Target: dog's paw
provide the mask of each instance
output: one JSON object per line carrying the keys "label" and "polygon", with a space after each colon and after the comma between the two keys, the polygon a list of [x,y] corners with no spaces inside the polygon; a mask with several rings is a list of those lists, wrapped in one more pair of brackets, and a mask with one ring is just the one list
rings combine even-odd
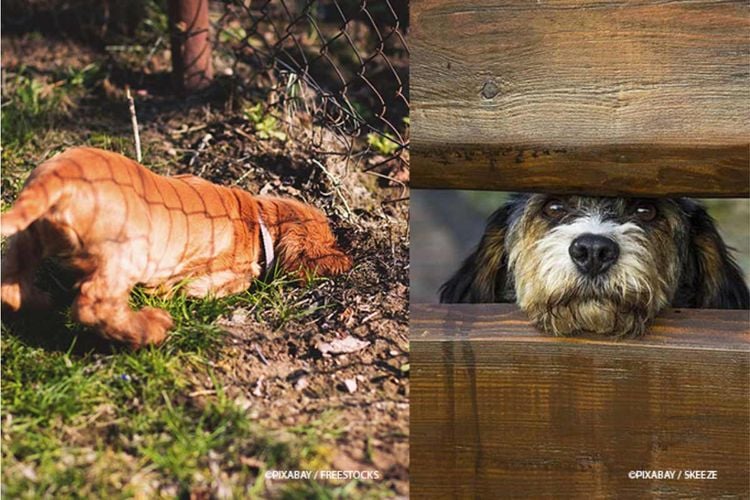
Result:
{"label": "dog's paw", "polygon": [[167,332],[173,327],[173,322],[172,318],[168,312],[161,309],[150,307],[146,307],[137,312],[140,332],[140,342],[131,344],[135,348],[150,345],[156,345],[160,344],[165,340]]}

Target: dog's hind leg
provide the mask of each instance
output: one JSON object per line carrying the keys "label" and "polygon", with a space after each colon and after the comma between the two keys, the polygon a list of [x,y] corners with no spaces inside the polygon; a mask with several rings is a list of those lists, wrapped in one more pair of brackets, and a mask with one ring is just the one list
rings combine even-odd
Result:
{"label": "dog's hind leg", "polygon": [[137,311],[130,309],[128,302],[130,292],[134,283],[121,275],[102,269],[97,269],[80,284],[80,293],[74,302],[72,308],[73,318],[83,324],[94,328],[106,338],[126,343],[133,349],[150,344],[159,344],[165,339],[167,331],[172,327],[173,321],[168,312],[157,308],[147,307]]}
{"label": "dog's hind leg", "polygon": [[2,268],[0,272],[2,276],[2,281],[0,293],[3,309],[11,312],[15,312],[21,309],[34,310],[42,310],[51,307],[51,297],[35,285],[35,274],[43,258],[42,249],[32,228],[28,228],[10,237],[7,243],[7,250],[2,258]]}

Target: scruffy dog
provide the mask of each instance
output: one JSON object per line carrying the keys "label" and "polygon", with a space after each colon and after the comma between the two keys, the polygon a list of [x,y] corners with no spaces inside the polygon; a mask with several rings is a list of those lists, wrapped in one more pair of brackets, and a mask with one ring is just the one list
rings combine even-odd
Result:
{"label": "scruffy dog", "polygon": [[190,175],[162,177],[122,155],[92,148],[72,148],[43,163],[32,172],[13,207],[1,217],[2,236],[11,236],[2,260],[2,304],[5,311],[50,307],[50,298],[34,284],[35,271],[44,257],[57,256],[81,276],[72,308],[73,318],[94,328],[104,336],[136,347],[162,342],[173,321],[165,310],[147,307],[135,312],[128,307],[129,293],[137,283],[154,292],[167,293],[179,283],[189,296],[223,296],[243,291],[275,260],[281,270],[332,276],[351,268],[351,259],[338,249],[325,216],[319,210],[293,200],[253,196],[242,190],[219,186]]}
{"label": "scruffy dog", "polygon": [[516,196],[492,215],[478,248],[465,261],[460,269],[441,289],[441,302],[517,302],[538,328],[555,335],[592,333],[616,336],[637,336],[644,332],[650,320],[666,306],[696,308],[749,308],[748,290],[741,273],[718,233],[713,221],[702,206],[689,199],[630,199],[569,196],[557,197],[534,194]]}

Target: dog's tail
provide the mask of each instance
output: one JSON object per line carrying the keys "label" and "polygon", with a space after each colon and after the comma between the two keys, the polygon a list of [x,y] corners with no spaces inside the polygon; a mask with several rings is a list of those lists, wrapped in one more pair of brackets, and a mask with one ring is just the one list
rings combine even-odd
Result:
{"label": "dog's tail", "polygon": [[0,234],[4,237],[10,236],[25,229],[47,212],[47,210],[59,200],[62,194],[61,179],[54,175],[40,175],[28,181],[11,208],[0,216]]}

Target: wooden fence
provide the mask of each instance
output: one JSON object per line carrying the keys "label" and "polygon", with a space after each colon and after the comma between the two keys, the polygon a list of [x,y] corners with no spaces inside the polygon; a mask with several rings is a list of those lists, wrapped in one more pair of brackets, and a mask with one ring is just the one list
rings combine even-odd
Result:
{"label": "wooden fence", "polygon": [[[747,197],[750,193],[750,4],[744,1],[507,1],[415,0],[411,2],[412,187],[574,193],[621,196]],[[646,497],[652,495],[747,498],[750,494],[750,315],[749,311],[672,310],[665,312],[644,338],[626,341],[551,338],[534,330],[514,305],[411,305],[411,494],[413,498],[472,497]],[[637,471],[675,471],[676,479],[635,479]],[[716,479],[687,479],[694,470],[716,471]]]}
{"label": "wooden fence", "polygon": [[[531,497],[624,498],[663,494],[707,498],[736,495],[743,498],[748,487],[750,429],[748,311],[681,310],[665,313],[643,340],[619,341],[600,339],[557,339],[537,332],[513,305],[411,306],[411,436],[411,491],[413,498],[468,497]],[[647,470],[675,471],[716,470],[716,480],[662,480],[630,479],[630,472]]]}
{"label": "wooden fence", "polygon": [[416,0],[411,3],[412,187],[441,188],[583,191],[612,195],[634,194],[748,197],[750,186],[748,135],[750,86],[748,79],[748,34],[750,27],[749,4],[744,1],[583,1],[579,0],[525,1]]}

